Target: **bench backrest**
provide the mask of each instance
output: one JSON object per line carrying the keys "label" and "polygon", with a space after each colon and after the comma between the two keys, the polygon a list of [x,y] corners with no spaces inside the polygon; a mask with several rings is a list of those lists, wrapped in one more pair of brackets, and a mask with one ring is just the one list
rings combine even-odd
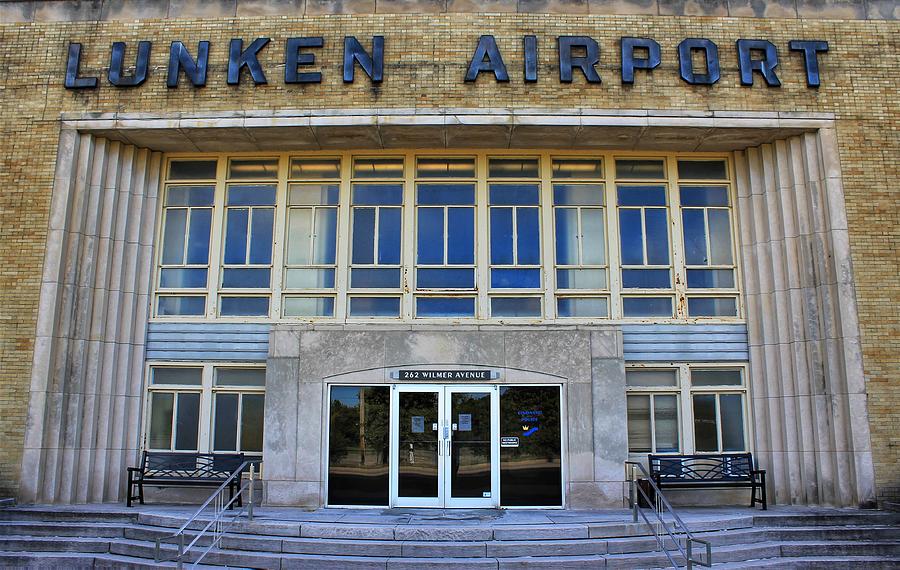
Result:
{"label": "bench backrest", "polygon": [[658,480],[665,482],[739,481],[752,479],[753,463],[751,453],[741,453],[739,454],[706,454],[671,456],[661,455],[648,455],[651,476]]}
{"label": "bench backrest", "polygon": [[144,477],[157,478],[227,479],[245,460],[244,453],[232,454],[188,453],[172,452],[157,452],[143,451],[142,469]]}

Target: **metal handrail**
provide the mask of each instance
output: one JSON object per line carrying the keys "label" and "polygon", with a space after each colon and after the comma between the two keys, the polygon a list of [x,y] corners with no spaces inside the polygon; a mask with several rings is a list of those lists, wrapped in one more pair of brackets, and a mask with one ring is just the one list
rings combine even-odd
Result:
{"label": "metal handrail", "polygon": [[[695,538],[656,484],[642,463],[631,461],[626,461],[627,476],[629,481],[629,500],[633,513],[633,522],[638,522],[639,514],[651,529],[659,546],[674,568],[680,568],[663,541],[662,534],[659,529],[662,528],[686,562],[686,567],[690,570],[695,563],[705,567],[711,567],[711,542]],[[637,470],[638,468],[655,493],[655,500],[651,499],[647,492],[637,484]],[[649,510],[656,516],[656,522],[651,522],[640,506],[638,492],[648,504],[654,504],[655,508]],[[703,556],[696,560],[693,557],[693,542],[704,545],[706,553],[705,560]],[[663,515],[664,511],[670,515],[673,523],[672,528],[667,524]],[[679,535],[685,538],[684,548],[679,541]]]}
{"label": "metal handrail", "polygon": [[[210,529],[214,528],[215,537],[206,548],[190,566],[194,569],[208,553],[218,545],[228,528],[247,510],[248,520],[253,520],[254,502],[254,490],[256,467],[260,460],[246,460],[217,488],[195,512],[175,533],[155,539],[155,562],[175,561],[179,570],[183,568],[184,560],[189,552]],[[209,521],[197,534],[191,542],[186,545],[185,540],[186,532],[211,503],[214,507],[214,515]],[[224,503],[224,491],[234,479],[239,478],[249,466],[249,478],[247,482],[241,485],[231,499]],[[178,550],[175,558],[161,558],[161,544],[177,539]],[[244,491],[248,491],[248,500],[245,506],[240,507],[237,511],[232,510],[232,518],[223,524],[222,519],[224,515],[242,495]]]}

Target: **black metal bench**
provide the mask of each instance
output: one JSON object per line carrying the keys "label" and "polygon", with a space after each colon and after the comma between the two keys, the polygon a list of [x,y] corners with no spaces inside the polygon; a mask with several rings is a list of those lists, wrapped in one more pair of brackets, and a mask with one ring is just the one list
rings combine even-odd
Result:
{"label": "black metal bench", "polygon": [[[140,504],[144,504],[144,485],[164,487],[174,486],[193,487],[220,487],[246,460],[243,453],[233,454],[190,453],[174,452],[159,452],[143,451],[141,467],[128,467],[127,507],[131,507],[133,499],[138,499]],[[234,498],[236,491],[240,489],[242,476],[238,476],[229,482],[229,499]],[[240,494],[237,499],[238,506],[242,506]],[[135,496],[133,490],[136,485],[138,492]]]}
{"label": "black metal bench", "polygon": [[[696,489],[711,488],[752,488],[750,508],[761,502],[763,510],[767,510],[765,470],[754,469],[754,464],[751,453],[732,454],[659,455],[649,455],[649,472],[658,488]],[[757,490],[761,491],[758,499]]]}

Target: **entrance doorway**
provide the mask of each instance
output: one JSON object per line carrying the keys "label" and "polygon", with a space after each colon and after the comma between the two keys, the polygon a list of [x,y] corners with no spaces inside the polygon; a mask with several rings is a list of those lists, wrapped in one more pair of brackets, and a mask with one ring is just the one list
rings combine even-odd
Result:
{"label": "entrance doorway", "polygon": [[391,396],[391,505],[403,507],[449,507],[487,508],[499,506],[499,386],[394,385]]}

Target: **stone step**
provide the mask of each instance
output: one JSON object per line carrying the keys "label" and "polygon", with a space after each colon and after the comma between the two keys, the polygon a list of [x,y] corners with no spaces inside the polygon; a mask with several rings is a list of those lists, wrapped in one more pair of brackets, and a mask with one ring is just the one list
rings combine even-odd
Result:
{"label": "stone step", "polygon": [[0,536],[16,535],[21,536],[73,536],[107,538],[123,537],[123,529],[129,528],[118,523],[76,522],[54,522],[32,521],[25,522],[17,521],[0,521]]}
{"label": "stone step", "polygon": [[117,521],[134,523],[138,522],[139,512],[124,512],[98,509],[80,510],[72,510],[64,509],[56,510],[45,508],[21,507],[0,509],[0,521],[23,521],[64,522],[76,521],[109,523]]}
{"label": "stone step", "polygon": [[42,537],[20,536],[2,536],[0,540],[0,551],[13,552],[69,552],[92,553],[105,553],[110,551],[110,540],[94,538],[70,537]]}
{"label": "stone step", "polygon": [[48,569],[57,570],[63,568],[67,570],[92,570],[95,566],[95,554],[73,553],[14,552],[0,551],[0,568],[9,569]]}
{"label": "stone step", "polygon": [[753,515],[753,526],[843,526],[874,525],[900,525],[900,513],[881,511],[859,511],[857,512],[835,512],[792,514],[778,514],[772,513]]}
{"label": "stone step", "polygon": [[799,557],[786,559],[778,558],[759,560],[752,560],[732,563],[714,564],[714,568],[725,570],[753,570],[761,568],[800,570],[857,570],[862,567],[868,570],[895,570],[900,567],[900,558],[889,558],[865,556],[848,556],[844,557]]}

